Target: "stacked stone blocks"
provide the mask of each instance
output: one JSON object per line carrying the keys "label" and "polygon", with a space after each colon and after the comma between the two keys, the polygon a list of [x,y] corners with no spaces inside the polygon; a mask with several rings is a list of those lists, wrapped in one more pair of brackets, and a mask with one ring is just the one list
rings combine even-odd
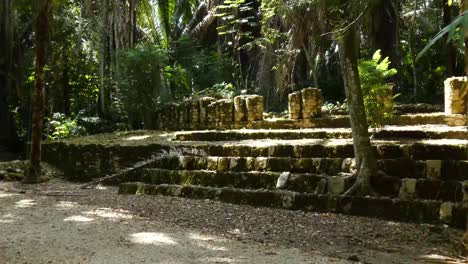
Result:
{"label": "stacked stone blocks", "polygon": [[156,116],[157,120],[157,129],[199,129],[223,127],[226,125],[240,123],[248,125],[249,122],[263,121],[264,101],[263,96],[253,95],[242,95],[231,99],[222,99],[218,100],[210,97],[206,97],[185,101],[179,104],[169,104],[158,111]]}
{"label": "stacked stone blocks", "polygon": [[449,115],[454,114],[467,114],[467,105],[468,99],[467,101],[468,88],[465,84],[468,78],[464,77],[453,77],[448,79],[444,82],[445,106],[445,113]]}
{"label": "stacked stone blocks", "polygon": [[321,116],[321,108],[323,100],[322,98],[320,89],[314,88],[308,88],[289,94],[288,101],[289,119],[309,119]]}

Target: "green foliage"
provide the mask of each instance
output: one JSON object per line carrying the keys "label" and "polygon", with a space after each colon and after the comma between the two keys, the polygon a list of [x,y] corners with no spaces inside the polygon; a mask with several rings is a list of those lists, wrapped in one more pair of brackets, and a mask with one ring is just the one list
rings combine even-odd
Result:
{"label": "green foliage", "polygon": [[460,30],[468,27],[468,11],[465,11],[456,18],[448,25],[438,32],[419,53],[415,59],[418,60],[426,53],[428,49],[432,46],[445,35],[447,34],[448,36],[447,40],[459,40],[460,46],[464,45],[463,40],[464,42],[464,30]]}
{"label": "green foliage", "polygon": [[373,127],[382,127],[388,119],[392,117],[393,105],[392,85],[387,82],[388,78],[393,76],[397,73],[397,69],[389,68],[390,62],[388,56],[382,60],[381,51],[377,50],[374,54],[371,60],[359,60],[359,72],[365,107],[369,125]]}
{"label": "green foliage", "polygon": [[133,115],[142,116],[147,111],[151,111],[155,109],[160,101],[167,99],[167,85],[164,79],[164,71],[166,67],[168,59],[168,55],[165,49],[155,45],[140,45],[119,54],[122,67],[120,74],[117,77],[117,82],[122,94],[123,100],[123,107],[129,115]]}
{"label": "green foliage", "polygon": [[72,119],[61,113],[54,113],[52,117],[48,121],[48,130],[47,135],[48,139],[54,140],[58,140],[71,137],[77,136],[81,136],[86,134],[86,129],[82,126],[78,125],[78,118]]}
{"label": "green foliage", "polygon": [[321,110],[331,115],[342,114],[346,114],[348,110],[348,105],[346,100],[342,103],[341,104],[338,100],[336,103],[330,102],[328,102],[324,103]]}
{"label": "green foliage", "polygon": [[[210,87],[218,83],[227,82],[233,82],[233,77],[234,67],[230,58],[226,55],[208,47],[200,46],[188,39],[182,38],[177,43],[177,44],[170,54],[171,60],[174,61],[183,68],[186,74],[184,78],[188,79],[187,87],[179,87],[181,88],[171,87],[172,90],[185,91],[185,96],[189,96],[191,92],[197,92]],[[174,98],[181,98],[177,96]]]}
{"label": "green foliage", "polygon": [[223,98],[230,99],[237,95],[238,95],[238,93],[234,85],[230,83],[221,82],[223,83],[218,83],[209,88],[208,88],[196,93],[194,93],[192,97],[203,97],[205,96],[212,97],[220,99]]}

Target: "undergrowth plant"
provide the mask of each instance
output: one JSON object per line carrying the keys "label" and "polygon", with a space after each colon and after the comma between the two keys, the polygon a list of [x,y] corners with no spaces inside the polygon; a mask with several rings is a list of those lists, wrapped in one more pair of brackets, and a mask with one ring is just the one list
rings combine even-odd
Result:
{"label": "undergrowth plant", "polygon": [[73,119],[69,117],[62,113],[54,113],[52,117],[48,121],[48,131],[47,135],[48,139],[54,140],[58,140],[75,136],[81,136],[86,134],[86,129],[82,126],[78,125],[77,118]]}
{"label": "undergrowth plant", "polygon": [[388,67],[391,65],[388,57],[382,59],[381,51],[377,50],[374,54],[371,60],[360,60],[358,65],[365,108],[369,125],[372,127],[381,127],[385,125],[388,120],[393,116],[393,99],[397,97],[398,94],[394,96],[392,92],[392,84],[388,82],[388,79],[396,74],[398,70]]}

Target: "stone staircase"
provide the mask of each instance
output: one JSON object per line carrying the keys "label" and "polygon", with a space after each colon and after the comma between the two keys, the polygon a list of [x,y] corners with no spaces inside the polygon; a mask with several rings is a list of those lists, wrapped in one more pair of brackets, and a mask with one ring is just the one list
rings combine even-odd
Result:
{"label": "stone staircase", "polygon": [[[308,88],[289,95],[289,117],[263,114],[263,97],[254,95],[238,96],[232,100],[208,98],[201,98],[168,105],[156,112],[154,131],[143,131],[90,137],[85,139],[44,143],[43,160],[61,168],[68,179],[82,181],[127,169],[144,160],[149,161],[119,181],[108,182],[120,184],[119,193],[126,194],[164,195],[198,199],[210,199],[231,203],[309,211],[342,213],[385,218],[391,220],[449,224],[453,226],[465,228],[468,199],[468,118],[461,110],[465,105],[457,97],[446,98],[445,113],[432,111],[440,108],[423,106],[424,112],[417,113],[420,106],[400,106],[397,113],[384,129],[370,130],[379,168],[386,174],[372,177],[372,186],[379,195],[375,197],[351,197],[343,195],[355,180],[351,173],[354,169],[354,152],[349,117],[344,115],[328,115],[321,110],[322,100],[318,89]],[[460,88],[464,87],[457,80],[446,85]]]}
{"label": "stone staircase", "polygon": [[[160,156],[130,182],[120,184],[119,192],[123,194],[137,194],[164,195],[198,199],[211,199],[231,203],[310,211],[346,213],[404,221],[443,223],[464,227],[465,212],[461,205],[468,199],[468,152],[468,128],[464,126],[446,126],[441,119],[440,123],[432,122],[428,125],[390,126],[372,133],[379,167],[388,177],[373,177],[372,184],[381,197],[347,197],[342,194],[355,182],[351,175],[354,153],[350,128],[280,129],[253,129],[190,131],[176,132],[173,137],[173,146],[184,146],[177,154]],[[280,181],[286,182],[278,189]]]}

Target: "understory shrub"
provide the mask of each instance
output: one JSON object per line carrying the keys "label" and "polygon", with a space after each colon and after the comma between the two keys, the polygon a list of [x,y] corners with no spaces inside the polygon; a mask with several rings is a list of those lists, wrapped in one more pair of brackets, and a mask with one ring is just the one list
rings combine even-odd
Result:
{"label": "understory shrub", "polygon": [[382,59],[381,51],[377,50],[374,54],[371,60],[360,60],[358,65],[365,108],[369,125],[372,127],[381,127],[393,116],[393,99],[399,95],[394,96],[392,90],[393,85],[387,81],[389,78],[397,74],[397,69],[389,68],[390,62],[388,57]]}

